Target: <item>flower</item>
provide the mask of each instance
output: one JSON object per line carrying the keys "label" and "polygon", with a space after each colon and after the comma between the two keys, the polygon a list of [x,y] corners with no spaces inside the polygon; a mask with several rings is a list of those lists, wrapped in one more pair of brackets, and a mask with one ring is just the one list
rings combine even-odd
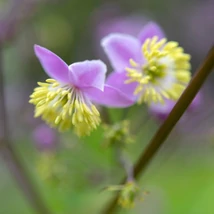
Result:
{"label": "flower", "polygon": [[30,104],[31,103],[35,105],[35,117],[42,116],[42,119],[46,121],[50,126],[59,128],[59,130],[64,131],[68,129],[73,125],[77,134],[80,136],[88,134],[100,124],[100,116],[98,111],[84,91],[89,87],[96,88],[102,91],[104,88],[105,75],[106,71],[106,67],[104,63],[98,60],[86,61],[74,63],[69,66],[61,59],[56,55],[50,51],[35,44],[35,53],[47,74],[54,79],[47,79],[45,83],[38,82],[39,87],[36,88],[31,96]]}
{"label": "flower", "polygon": [[[131,100],[123,93],[113,87],[104,84],[106,71],[106,66],[102,61],[98,60],[85,61],[74,63],[68,66],[61,58],[49,50],[36,44],[34,47],[35,53],[44,69],[51,79],[47,79],[45,83],[41,82],[38,82],[39,87],[35,88],[33,94],[29,97],[31,98],[29,102],[35,105],[35,117],[41,116],[46,123],[52,127],[56,127],[61,131],[65,131],[69,129],[73,126],[76,133],[80,136],[89,135],[91,131],[95,129],[101,122],[99,113],[92,101],[109,106],[113,105],[120,106],[127,106],[132,104]],[[106,96],[102,96],[104,91]]]}
{"label": "flower", "polygon": [[164,38],[164,34],[158,25],[152,22],[144,27],[137,38],[130,35],[116,33],[105,36],[101,43],[115,71],[111,73],[106,82],[106,84],[113,86],[126,93],[132,100],[136,100],[140,103],[144,102],[148,103],[155,102],[164,102],[164,99],[171,99],[175,100],[178,99],[189,81],[191,76],[190,69],[190,55],[184,53],[183,48],[179,47],[177,42],[168,41]]}

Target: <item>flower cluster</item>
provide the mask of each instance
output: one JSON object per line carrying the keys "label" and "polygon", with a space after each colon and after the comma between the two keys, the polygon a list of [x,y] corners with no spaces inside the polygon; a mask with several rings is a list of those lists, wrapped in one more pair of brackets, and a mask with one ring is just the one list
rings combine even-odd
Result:
{"label": "flower cluster", "polygon": [[119,191],[119,195],[118,204],[124,208],[132,208],[134,207],[136,198],[139,196],[140,190],[136,183],[133,181],[127,181],[125,184],[121,185],[114,185],[110,186],[105,190],[112,191]]}
{"label": "flower cluster", "polygon": [[101,122],[100,115],[94,103],[111,107],[127,107],[132,105],[137,102],[140,103],[144,102],[150,104],[154,102],[163,103],[166,99],[177,100],[181,94],[191,78],[190,69],[190,56],[184,52],[183,48],[179,47],[177,42],[167,41],[160,27],[153,23],[149,23],[143,29],[137,38],[130,35],[115,33],[107,36],[100,42],[111,63],[114,70],[105,80],[106,70],[106,66],[102,61],[98,60],[85,61],[74,63],[68,66],[62,59],[47,49],[35,44],[35,53],[44,69],[51,78],[46,80],[44,83],[39,82],[31,97],[30,103],[35,104],[35,117],[41,116],[51,127],[55,127],[62,131],[69,130],[72,126],[79,136],[89,135]]}
{"label": "flower cluster", "polygon": [[105,131],[104,133],[105,145],[110,146],[108,145],[112,145],[116,143],[123,144],[120,146],[124,146],[124,144],[128,144],[134,142],[134,137],[131,135],[130,130],[130,123],[128,120],[124,120],[122,121],[121,121],[112,125],[106,125],[108,124],[103,125],[104,131]]}

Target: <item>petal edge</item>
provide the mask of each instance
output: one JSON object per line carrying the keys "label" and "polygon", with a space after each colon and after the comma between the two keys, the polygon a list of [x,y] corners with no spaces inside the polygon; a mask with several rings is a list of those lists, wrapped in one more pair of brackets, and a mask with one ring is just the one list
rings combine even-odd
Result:
{"label": "petal edge", "polygon": [[139,36],[138,37],[142,45],[144,43],[147,38],[151,38],[155,36],[158,36],[158,39],[161,39],[165,37],[165,35],[161,28],[154,22],[149,22],[149,23],[145,25],[139,34]]}
{"label": "petal edge", "polygon": [[58,56],[54,53],[47,49],[38,45],[34,45],[34,49],[35,53],[41,64],[46,73],[51,77],[62,82],[67,82],[69,81],[68,76],[68,65]]}
{"label": "petal edge", "polygon": [[105,37],[101,40],[101,45],[103,48],[109,59],[114,70],[118,72],[122,72],[129,64],[129,60],[132,59],[139,61],[141,56],[140,51],[140,44],[138,40],[136,38],[126,34],[112,33]]}

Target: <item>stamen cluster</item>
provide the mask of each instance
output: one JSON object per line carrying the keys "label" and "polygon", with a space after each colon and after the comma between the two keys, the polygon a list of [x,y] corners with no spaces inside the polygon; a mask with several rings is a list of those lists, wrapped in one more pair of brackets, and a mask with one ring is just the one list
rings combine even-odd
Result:
{"label": "stamen cluster", "polygon": [[62,131],[68,130],[73,125],[76,133],[80,136],[87,135],[100,124],[100,115],[97,109],[85,95],[77,88],[67,84],[63,85],[53,79],[47,79],[45,83],[38,82],[39,87],[35,88],[33,93],[29,102],[35,105],[35,117],[41,116],[51,127],[55,127]]}
{"label": "stamen cluster", "polygon": [[190,55],[184,53],[183,48],[179,47],[177,42],[169,42],[164,38],[159,41],[157,36],[152,37],[154,38],[149,38],[143,43],[141,51],[145,61],[141,64],[137,63],[132,59],[130,59],[130,63],[131,67],[127,67],[126,70],[128,78],[125,83],[137,82],[138,84],[134,92],[135,95],[139,95],[138,103],[147,102],[164,102],[164,98],[176,100],[180,96],[190,79],[191,75],[189,71],[190,67]]}

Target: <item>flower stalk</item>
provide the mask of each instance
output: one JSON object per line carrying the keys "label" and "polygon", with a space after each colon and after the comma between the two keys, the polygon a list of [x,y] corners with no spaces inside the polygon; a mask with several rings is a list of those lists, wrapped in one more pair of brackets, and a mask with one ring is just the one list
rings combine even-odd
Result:
{"label": "flower stalk", "polygon": [[128,181],[132,181],[134,180],[133,175],[133,166],[131,162],[125,153],[122,149],[123,148],[118,148],[117,146],[116,150],[116,154],[118,158],[118,161],[120,164],[124,169],[126,173],[127,181],[128,183]]}
{"label": "flower stalk", "polygon": [[[173,128],[179,120],[194,98],[198,92],[208,76],[211,72],[214,66],[214,46],[212,46],[206,57],[196,73],[183,93],[176,104],[167,118],[160,128],[159,128],[154,136],[146,148],[142,153],[135,165],[133,175],[136,180],[144,171],[150,162],[151,162],[158,150],[167,138]],[[109,214],[114,213],[117,207],[118,195],[112,199],[105,209],[101,214]],[[123,179],[122,184],[127,180]]]}
{"label": "flower stalk", "polygon": [[2,48],[0,45],[0,125],[1,129],[0,138],[0,151],[2,155],[2,156],[6,163],[8,168],[12,175],[15,179],[20,188],[23,192],[26,198],[30,203],[37,213],[42,214],[49,214],[51,213],[42,199],[39,194],[31,180],[29,175],[24,166],[21,159],[12,144],[12,143],[9,138],[9,130],[7,122],[6,102],[5,95],[4,87],[4,83],[3,64]]}

